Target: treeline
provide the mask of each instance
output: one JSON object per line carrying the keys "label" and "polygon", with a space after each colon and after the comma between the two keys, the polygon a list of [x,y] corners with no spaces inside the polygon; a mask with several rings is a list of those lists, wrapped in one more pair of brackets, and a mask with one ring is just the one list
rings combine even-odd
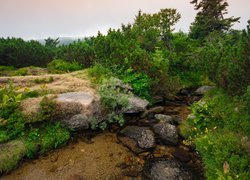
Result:
{"label": "treeline", "polygon": [[[249,67],[250,47],[250,32],[249,25],[243,32],[229,29],[239,18],[221,18],[220,11],[222,14],[226,11],[227,3],[221,8],[220,2],[210,7],[205,3],[202,5],[210,8],[210,14],[202,13],[201,6],[198,1],[195,1],[198,12],[194,23],[191,25],[189,34],[181,32],[173,33],[173,26],[182,16],[174,9],[163,9],[159,12],[154,14],[147,14],[140,11],[136,16],[132,24],[123,25],[118,29],[110,29],[106,35],[99,33],[96,37],[86,38],[85,40],[72,43],[68,45],[62,45],[58,46],[58,39],[47,38],[45,45],[41,45],[38,41],[26,41],[14,38],[0,39],[0,65],[20,67],[31,66],[39,66],[44,67],[54,59],[62,59],[68,61],[77,61],[85,68],[98,64],[108,68],[112,72],[121,74],[125,73],[128,69],[132,69],[134,73],[141,73],[147,76],[150,80],[152,89],[155,94],[167,95],[173,86],[177,87],[184,86],[195,86],[203,84],[210,80],[226,90],[230,94],[234,95],[244,93],[250,81]],[[209,20],[207,16],[211,16],[211,13],[215,13],[214,18]],[[220,7],[219,12],[212,11],[216,6]],[[162,87],[157,87],[160,81]],[[203,23],[206,18],[207,24]]]}

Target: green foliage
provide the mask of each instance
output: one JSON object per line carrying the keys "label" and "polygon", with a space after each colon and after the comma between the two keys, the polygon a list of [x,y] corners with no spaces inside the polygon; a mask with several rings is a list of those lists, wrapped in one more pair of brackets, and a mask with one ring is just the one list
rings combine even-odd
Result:
{"label": "green foliage", "polygon": [[82,69],[82,64],[81,66],[78,62],[74,61],[70,62],[60,59],[56,59],[52,61],[48,64],[48,68],[51,73],[57,73],[70,72],[80,70]]}
{"label": "green foliage", "polygon": [[56,148],[68,141],[70,138],[70,132],[59,123],[48,123],[46,124],[45,124],[39,128],[31,128],[28,132],[26,137],[25,138],[26,152],[26,156],[29,158],[33,158],[38,154],[43,154],[48,152],[48,151]]}
{"label": "green foliage", "polygon": [[239,139],[245,136],[250,136],[250,114],[247,108],[247,101],[248,97],[247,92],[244,97],[231,97],[227,95],[221,90],[212,90],[207,94],[203,100],[193,104],[191,107],[192,113],[194,116],[186,120],[181,126],[181,132],[187,139],[184,143],[190,144],[194,143],[198,152],[201,154],[207,179],[249,179],[250,176],[249,171],[249,164],[250,160],[249,155],[245,150]]}
{"label": "green foliage", "polygon": [[[196,149],[198,150],[202,157],[203,162],[205,166],[205,171],[207,179],[249,179],[250,175],[249,171],[250,169],[250,158],[244,151],[238,139],[237,135],[231,132],[225,131],[218,131],[220,132],[213,133],[211,132],[206,135],[198,137],[195,141]],[[225,165],[228,164],[228,167]]]}
{"label": "green foliage", "polygon": [[48,120],[52,120],[55,115],[56,111],[56,102],[53,100],[45,96],[40,103],[41,111],[40,110],[40,115],[38,117],[39,121]]}
{"label": "green foliage", "polygon": [[0,142],[4,142],[15,138],[23,135],[24,127],[25,129],[24,122],[24,118],[22,114],[18,108],[20,103],[22,99],[23,98],[21,93],[16,93],[15,89],[12,83],[10,83],[5,87],[0,90]]}
{"label": "green foliage", "polygon": [[195,20],[192,24],[190,28],[190,36],[193,38],[198,39],[202,39],[208,35],[210,33],[216,31],[221,32],[229,30],[234,23],[238,21],[239,21],[240,18],[236,18],[232,17],[229,18],[225,18],[224,15],[228,13],[227,8],[228,4],[226,0],[194,0],[190,3],[195,4],[195,10],[199,10],[199,11],[196,16]]}
{"label": "green foliage", "polygon": [[123,108],[125,108],[128,104],[128,95],[125,89],[121,88],[120,85],[121,82],[117,79],[115,78],[112,78],[108,79],[104,79],[102,84],[99,89],[99,91],[101,98],[101,102],[105,108],[110,111],[118,112]]}
{"label": "green foliage", "polygon": [[111,70],[105,67],[100,64],[95,64],[94,66],[88,69],[88,74],[91,79],[91,82],[95,84],[101,84],[103,80],[111,77],[112,76],[112,72],[110,71]]}
{"label": "green foliage", "polygon": [[54,81],[53,77],[48,77],[50,78],[37,78],[33,80],[34,83],[39,84],[43,84],[50,83]]}
{"label": "green foliage", "polygon": [[148,76],[148,75],[144,73],[140,73],[133,71],[134,70],[130,68],[125,71],[123,71],[119,77],[123,82],[128,84],[132,86],[134,94],[139,96],[140,97],[144,98],[148,100],[150,100],[151,96],[150,92],[151,88],[151,80]]}

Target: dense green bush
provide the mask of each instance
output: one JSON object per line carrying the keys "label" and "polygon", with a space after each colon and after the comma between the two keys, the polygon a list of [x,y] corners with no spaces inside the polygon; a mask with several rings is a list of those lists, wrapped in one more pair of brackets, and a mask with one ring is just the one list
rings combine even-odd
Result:
{"label": "dense green bush", "polygon": [[247,100],[248,96],[247,94],[243,97],[230,97],[222,90],[212,90],[202,100],[197,103],[194,103],[191,107],[192,113],[194,116],[187,119],[181,126],[181,133],[188,139],[183,142],[191,145],[193,142],[197,150],[201,154],[205,170],[207,180],[208,179],[248,179],[250,175],[249,172],[250,157],[241,141],[242,137],[250,135],[250,114],[248,109],[247,111]]}
{"label": "dense green bush", "polygon": [[52,61],[48,64],[48,70],[52,73],[59,73],[70,72],[80,70],[83,68],[82,65],[75,61],[70,62],[60,59],[56,59]]}

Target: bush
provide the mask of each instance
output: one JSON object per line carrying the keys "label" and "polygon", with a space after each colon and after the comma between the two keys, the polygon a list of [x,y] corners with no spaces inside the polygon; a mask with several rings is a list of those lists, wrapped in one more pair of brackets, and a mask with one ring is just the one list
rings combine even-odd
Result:
{"label": "bush", "polygon": [[60,59],[56,59],[52,61],[48,64],[48,68],[49,72],[54,73],[59,73],[70,72],[80,70],[83,68],[82,65],[75,61],[70,62]]}
{"label": "bush", "polygon": [[206,135],[198,137],[195,141],[196,148],[202,156],[203,163],[205,166],[205,171],[207,179],[212,179],[210,180],[219,179],[249,179],[250,175],[250,158],[244,151],[238,139],[237,135],[231,132],[225,131],[218,131],[220,132],[213,133],[211,132]]}
{"label": "bush", "polygon": [[197,103],[194,103],[191,107],[193,117],[186,120],[181,126],[181,134],[188,139],[184,141],[187,145],[194,144],[196,146],[196,150],[201,154],[205,168],[206,178],[209,179],[250,179],[249,169],[250,159],[245,147],[239,139],[250,136],[250,117],[249,110],[247,110],[247,100],[248,96],[247,94],[243,97],[230,97],[222,90],[215,89],[210,91],[202,100]]}
{"label": "bush", "polygon": [[90,76],[92,83],[97,84],[101,84],[104,79],[107,79],[111,77],[112,75],[112,74],[111,70],[105,67],[100,64],[95,64],[94,66],[88,69],[88,75]]}
{"label": "bush", "polygon": [[120,72],[120,76],[118,75],[123,82],[128,84],[132,86],[133,90],[133,93],[138,96],[142,98],[144,98],[148,100],[151,100],[151,92],[150,94],[151,88],[151,79],[144,73],[140,73],[136,72],[132,69],[131,68],[121,73]]}

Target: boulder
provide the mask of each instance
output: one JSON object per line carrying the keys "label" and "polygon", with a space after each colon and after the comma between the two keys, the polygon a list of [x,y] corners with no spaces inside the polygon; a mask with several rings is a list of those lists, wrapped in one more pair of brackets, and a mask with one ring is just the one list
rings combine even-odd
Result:
{"label": "boulder", "polygon": [[128,100],[128,107],[123,110],[124,113],[126,114],[137,113],[144,112],[149,103],[148,101],[135,96],[131,96],[133,97],[129,97]]}
{"label": "boulder", "polygon": [[129,126],[128,126],[122,130],[118,133],[118,138],[122,143],[123,144],[131,150],[136,153],[139,153],[147,151],[155,147],[156,144],[155,141],[154,133],[147,127]]}
{"label": "boulder", "polygon": [[173,117],[168,115],[160,114],[155,114],[155,119],[161,122],[163,122],[171,124],[173,123]]}
{"label": "boulder", "polygon": [[165,122],[160,122],[153,126],[154,133],[155,132],[160,140],[165,144],[173,145],[177,145],[178,141],[178,131],[176,127],[175,126]]}
{"label": "boulder", "polygon": [[18,163],[23,157],[25,154],[26,149],[24,144],[22,141],[18,140],[14,140],[4,144],[0,144],[0,174],[6,172],[8,172],[14,168],[15,168]]}
{"label": "boulder", "polygon": [[77,130],[88,129],[90,125],[89,119],[86,115],[82,114],[78,114],[76,115],[75,115],[69,119],[65,119],[62,121],[64,125],[65,124],[69,129],[76,131]]}
{"label": "boulder", "polygon": [[207,92],[215,88],[215,86],[202,86],[198,88],[195,92],[196,95],[203,95]]}
{"label": "boulder", "polygon": [[192,173],[186,168],[184,167],[182,163],[181,164],[178,160],[172,159],[152,159],[154,160],[149,160],[149,161],[145,163],[144,168],[143,174],[149,179],[154,180],[189,180],[193,179],[192,177]]}
{"label": "boulder", "polygon": [[[78,119],[76,124],[79,124],[79,117],[79,113],[83,115],[87,117],[83,117],[82,115],[80,119],[84,119],[91,117],[95,117],[100,116],[100,98],[90,94],[86,92],[68,92],[70,93],[65,93],[61,94],[56,98],[57,110],[56,114],[57,118],[63,122],[68,122],[73,119],[76,123],[76,119]],[[86,124],[86,120],[85,122],[84,124]],[[78,116],[76,116],[74,115],[78,115]]]}

